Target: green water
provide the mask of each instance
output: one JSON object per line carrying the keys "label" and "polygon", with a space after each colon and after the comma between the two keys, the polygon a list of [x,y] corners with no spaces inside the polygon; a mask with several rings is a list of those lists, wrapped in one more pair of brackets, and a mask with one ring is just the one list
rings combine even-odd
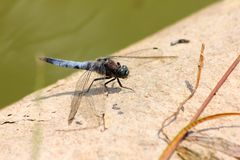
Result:
{"label": "green water", "polygon": [[[184,17],[216,1],[217,0],[123,0],[119,1],[107,0],[71,0],[67,1],[59,0],[0,0],[0,71],[1,75],[0,92],[0,107],[5,106],[36,90],[36,79],[39,78],[37,66],[39,66],[37,62],[36,57],[43,54],[49,56],[80,60],[89,59],[93,59],[96,57],[109,54],[139,40]],[[44,64],[44,73],[42,79],[44,79],[44,87],[58,80],[73,72],[70,70],[59,68]]]}

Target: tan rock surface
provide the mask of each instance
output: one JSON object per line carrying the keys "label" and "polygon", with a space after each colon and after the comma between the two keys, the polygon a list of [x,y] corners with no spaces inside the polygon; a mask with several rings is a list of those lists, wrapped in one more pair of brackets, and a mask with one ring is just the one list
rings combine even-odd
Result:
{"label": "tan rock surface", "polygon": [[[88,128],[81,116],[81,113],[77,112],[76,119],[70,127],[67,122],[72,94],[76,83],[82,72],[77,72],[69,77],[26,97],[14,104],[5,108],[0,111],[0,149],[0,159],[31,159],[36,158],[43,159],[157,159],[166,146],[165,142],[158,138],[157,133],[164,119],[175,111],[180,102],[190,94],[184,81],[188,81],[194,86],[200,49],[202,41],[206,44],[205,55],[205,63],[199,88],[194,96],[185,106],[185,111],[181,113],[177,121],[167,129],[168,136],[173,137],[188,122],[224,73],[240,52],[240,0],[231,0],[218,3],[191,16],[172,26],[167,28],[120,52],[119,54],[123,55],[130,51],[156,46],[162,49],[162,55],[175,55],[179,58],[175,60],[129,60],[121,62],[128,65],[130,69],[130,75],[128,79],[121,81],[124,85],[134,88],[135,92],[131,92],[121,89],[115,84],[110,94],[105,98],[105,117],[107,130],[101,132],[102,126],[95,128]],[[240,88],[239,65],[233,72],[204,112],[204,115],[226,112],[240,112],[240,101],[239,94]],[[240,138],[240,127],[235,127],[224,128],[216,130],[209,130],[207,134],[221,137],[237,143]],[[213,121],[202,125],[197,129],[223,126],[238,126],[240,118],[234,117]],[[191,43],[169,46],[170,42],[181,38],[189,39]],[[95,100],[95,107],[100,103],[99,99],[103,96],[97,94],[92,96]],[[115,103],[120,110],[111,109]],[[221,158],[228,159],[232,158],[220,154]],[[74,123],[79,120],[83,125]],[[15,123],[3,123],[7,121]],[[176,155],[171,159],[177,159]],[[89,104],[81,104],[86,106]]]}

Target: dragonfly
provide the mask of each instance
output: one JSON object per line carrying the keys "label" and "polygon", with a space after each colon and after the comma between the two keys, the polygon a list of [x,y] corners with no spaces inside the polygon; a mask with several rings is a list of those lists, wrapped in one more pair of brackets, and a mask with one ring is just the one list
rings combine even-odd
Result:
{"label": "dragonfly", "polygon": [[[74,119],[75,116],[80,106],[81,100],[84,95],[89,92],[93,84],[97,81],[104,81],[104,85],[103,83],[104,88],[107,93],[109,92],[109,87],[107,86],[110,82],[117,81],[120,87],[126,89],[134,91],[133,89],[129,87],[123,86],[120,80],[121,79],[126,79],[129,75],[130,71],[126,65],[121,65],[120,62],[116,61],[115,62],[115,58],[177,58],[177,56],[132,56],[127,55],[125,56],[110,56],[106,57],[98,58],[94,61],[74,61],[55,58],[49,57],[43,56],[45,57],[40,57],[40,60],[55,65],[55,66],[68,68],[75,69],[86,70],[77,82],[75,89],[75,92],[71,102],[70,111],[68,118],[68,124],[70,125]],[[93,79],[91,83],[87,86],[89,80],[92,72],[98,73],[99,77]],[[135,53],[140,51],[155,50],[160,50],[156,47],[152,47],[154,48],[149,48],[136,51],[130,52],[130,54]]]}

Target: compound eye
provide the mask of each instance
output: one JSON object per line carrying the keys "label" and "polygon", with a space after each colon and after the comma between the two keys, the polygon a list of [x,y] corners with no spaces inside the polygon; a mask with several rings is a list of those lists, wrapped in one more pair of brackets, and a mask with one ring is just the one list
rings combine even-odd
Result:
{"label": "compound eye", "polygon": [[120,66],[120,64],[121,63],[117,62],[117,65]]}
{"label": "compound eye", "polygon": [[128,66],[122,65],[124,66],[120,67],[119,72],[120,77],[122,78],[126,78],[128,76],[129,72],[128,68],[126,67]]}

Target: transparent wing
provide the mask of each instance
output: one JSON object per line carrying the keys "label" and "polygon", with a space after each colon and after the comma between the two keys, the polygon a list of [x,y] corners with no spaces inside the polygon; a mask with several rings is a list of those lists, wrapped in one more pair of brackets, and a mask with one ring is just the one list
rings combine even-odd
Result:
{"label": "transparent wing", "polygon": [[[92,128],[97,127],[101,124],[102,118],[103,117],[101,117],[104,112],[105,101],[104,98],[105,98],[104,93],[104,89],[103,85],[104,81],[103,80],[97,81],[93,80],[102,76],[90,70],[91,71],[87,71],[83,73],[83,74],[77,82],[76,85],[74,94],[71,103],[71,108],[70,113],[68,119],[68,123],[71,124],[75,117],[78,112],[85,122],[86,120],[87,128]],[[91,84],[93,81],[95,82],[91,85]],[[92,88],[90,88],[90,84]]]}
{"label": "transparent wing", "polygon": [[[85,115],[86,120],[88,121],[88,126],[95,127],[103,126],[103,130],[105,130],[105,118],[104,120],[105,113],[106,109],[105,111],[106,103],[105,105],[107,95],[106,88],[105,90],[104,83],[108,80],[102,79],[103,80],[94,81],[94,82],[91,88],[87,94],[86,92],[86,100],[88,108],[88,113],[90,113]],[[90,82],[92,82],[95,78],[99,78],[103,76],[93,73],[90,78]],[[107,90],[111,91],[112,87]],[[87,115],[89,116],[87,117],[86,117]]]}
{"label": "transparent wing", "polygon": [[[139,65],[148,63],[153,61],[154,60],[160,60],[163,64],[165,61],[174,60],[178,58],[178,56],[174,55],[164,55],[161,49],[154,47],[152,48],[147,48],[139,50],[126,53],[123,55],[116,55],[108,56],[112,59],[117,62],[120,62],[123,66],[123,64],[129,66],[127,67],[132,66],[133,63],[132,62],[137,59],[140,60],[134,65]],[[129,65],[130,64],[132,65]]]}
{"label": "transparent wing", "polygon": [[148,48],[142,49],[135,51],[129,52],[124,55],[118,55],[120,56],[116,55],[110,56],[110,58],[130,58],[147,59],[156,59],[154,58],[160,59],[173,58],[173,59],[178,57],[179,56],[171,55],[163,55],[163,54],[162,50],[156,47],[151,47],[153,48]]}
{"label": "transparent wing", "polygon": [[72,122],[77,112],[81,102],[82,97],[83,97],[87,90],[86,89],[88,82],[92,72],[91,71],[87,71],[82,74],[84,75],[81,75],[80,79],[77,81],[74,94],[72,99],[70,109],[71,107],[68,119],[68,124],[70,125]]}

